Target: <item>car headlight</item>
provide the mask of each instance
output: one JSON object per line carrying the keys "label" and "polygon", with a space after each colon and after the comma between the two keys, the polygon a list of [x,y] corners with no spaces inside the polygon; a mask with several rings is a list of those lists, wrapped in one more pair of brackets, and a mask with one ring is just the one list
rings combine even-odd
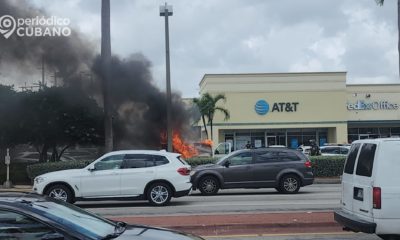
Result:
{"label": "car headlight", "polygon": [[197,172],[193,170],[190,172],[190,176],[192,176]]}
{"label": "car headlight", "polygon": [[45,180],[44,177],[39,177],[41,176],[37,177],[34,179],[34,182],[37,184],[39,184]]}

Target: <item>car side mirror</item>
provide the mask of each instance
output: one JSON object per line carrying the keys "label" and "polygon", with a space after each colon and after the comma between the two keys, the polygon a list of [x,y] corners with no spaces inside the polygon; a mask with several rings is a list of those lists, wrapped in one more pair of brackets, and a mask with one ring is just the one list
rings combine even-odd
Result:
{"label": "car side mirror", "polygon": [[214,153],[215,154],[219,154],[219,151],[216,149]]}
{"label": "car side mirror", "polygon": [[95,171],[95,167],[93,166],[92,166],[88,168],[88,171],[92,172]]}
{"label": "car side mirror", "polygon": [[226,161],[224,164],[225,167],[228,168],[229,168],[230,164],[230,161]]}

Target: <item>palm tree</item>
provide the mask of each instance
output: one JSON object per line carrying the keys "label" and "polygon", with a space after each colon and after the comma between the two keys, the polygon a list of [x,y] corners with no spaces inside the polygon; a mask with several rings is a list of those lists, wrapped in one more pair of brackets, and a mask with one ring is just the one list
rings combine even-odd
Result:
{"label": "palm tree", "polygon": [[209,137],[206,123],[205,118],[207,118],[210,128],[211,140],[213,140],[213,122],[214,116],[217,111],[221,112],[224,116],[224,120],[228,120],[230,117],[229,111],[226,109],[216,105],[222,99],[225,103],[226,101],[226,97],[222,94],[218,94],[214,97],[208,93],[206,93],[202,95],[200,99],[194,99],[194,102],[198,107],[201,114],[204,127],[206,132],[207,138]]}
{"label": "palm tree", "polygon": [[[400,75],[400,0],[398,0],[397,4],[398,16],[398,51],[399,57],[398,55],[399,59],[399,77]],[[375,0],[378,5],[382,6],[384,4],[384,0]]]}
{"label": "palm tree", "polygon": [[202,120],[203,124],[206,134],[207,139],[209,138],[206,121],[205,118],[208,112],[207,108],[207,104],[206,100],[203,95],[201,98],[195,98],[193,99],[193,103],[198,107]]}

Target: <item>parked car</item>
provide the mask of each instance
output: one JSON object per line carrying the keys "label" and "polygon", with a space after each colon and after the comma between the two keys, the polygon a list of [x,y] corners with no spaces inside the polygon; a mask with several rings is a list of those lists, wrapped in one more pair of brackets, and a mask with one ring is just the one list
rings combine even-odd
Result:
{"label": "parked car", "polygon": [[179,197],[188,195],[191,189],[190,176],[191,166],[181,159],[179,154],[162,151],[136,150],[126,150],[107,153],[84,168],[82,169],[73,169],[53,172],[41,175],[35,178],[33,189],[36,193],[47,195],[51,197],[72,203],[79,200],[116,199],[147,199],[152,205],[159,206],[168,204],[172,197]]}
{"label": "parked car", "polygon": [[322,146],[320,147],[320,151],[322,156],[347,156],[348,152],[349,154],[350,146],[342,146],[336,145],[338,146]]}
{"label": "parked car", "polygon": [[304,154],[296,150],[284,148],[262,148],[258,149],[252,149],[240,150],[233,152],[220,160],[215,164],[200,165],[191,171],[191,181],[193,184],[193,189],[199,189],[203,195],[215,195],[220,189],[239,188],[276,188],[279,192],[286,193],[297,193],[301,187],[312,184],[314,179],[310,161]]}
{"label": "parked car", "polygon": [[131,240],[137,239],[144,240],[159,240],[168,239],[185,240],[194,239],[200,240],[204,238],[177,231],[140,225],[129,225],[123,222],[117,222],[106,219],[64,202],[47,197],[40,196],[36,194],[18,193],[6,193],[0,193],[0,239],[11,240],[21,239],[40,240],[98,240],[102,239]]}
{"label": "parked car", "polygon": [[311,146],[306,146],[302,145],[298,147],[297,150],[308,156],[310,156],[311,150]]}
{"label": "parked car", "polygon": [[334,216],[335,220],[349,230],[368,233],[375,233],[383,239],[400,239],[400,210],[399,206],[400,196],[400,158],[400,138],[387,138],[385,139],[376,139],[356,140],[352,145],[345,164],[342,179],[342,187],[341,210],[335,211]]}

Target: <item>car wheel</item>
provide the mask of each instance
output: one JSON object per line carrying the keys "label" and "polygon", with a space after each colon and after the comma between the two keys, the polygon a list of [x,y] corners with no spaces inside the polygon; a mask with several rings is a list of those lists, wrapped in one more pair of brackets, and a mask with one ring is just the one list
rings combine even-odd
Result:
{"label": "car wheel", "polygon": [[219,190],[219,183],[218,181],[215,177],[211,176],[206,176],[202,178],[201,179],[199,183],[199,189],[203,195],[216,195]]}
{"label": "car wheel", "polygon": [[301,183],[300,182],[300,178],[295,175],[286,175],[281,178],[280,183],[279,189],[281,193],[290,194],[296,193],[299,191]]}
{"label": "car wheel", "polygon": [[400,238],[400,236],[398,235],[378,235],[381,239],[388,240],[399,240]]}
{"label": "car wheel", "polygon": [[66,202],[71,203],[75,202],[73,200],[73,195],[71,191],[67,186],[59,184],[60,185],[55,185],[50,187],[44,194],[52,198],[60,200]]}
{"label": "car wheel", "polygon": [[147,198],[150,204],[154,206],[162,206],[167,205],[170,201],[172,196],[172,192],[170,187],[168,184],[160,182],[161,183],[155,183],[151,185],[147,191]]}

